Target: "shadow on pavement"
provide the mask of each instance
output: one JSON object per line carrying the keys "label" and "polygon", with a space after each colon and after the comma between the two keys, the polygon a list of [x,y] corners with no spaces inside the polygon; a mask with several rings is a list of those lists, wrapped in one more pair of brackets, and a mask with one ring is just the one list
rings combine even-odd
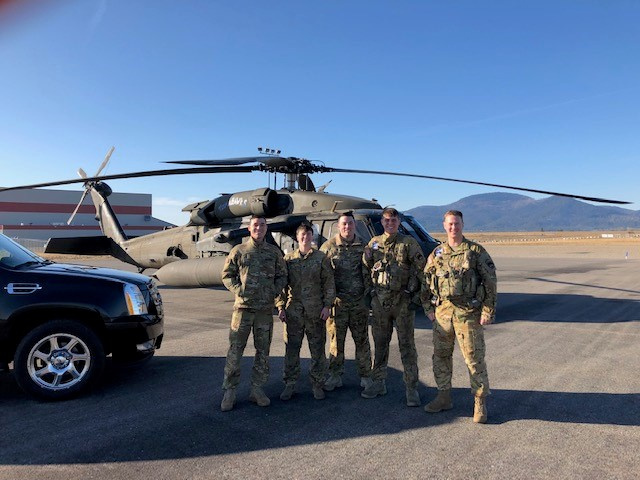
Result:
{"label": "shadow on pavement", "polygon": [[[328,394],[324,401],[313,400],[307,376],[298,381],[298,394],[289,402],[280,401],[282,358],[272,358],[270,380],[265,390],[272,400],[271,407],[261,408],[248,401],[248,382],[252,359],[244,358],[242,381],[235,410],[221,413],[219,407],[222,396],[221,384],[224,358],[196,357],[158,357],[139,368],[117,368],[110,364],[100,386],[81,398],[59,403],[44,403],[26,397],[18,388],[9,374],[0,378],[0,396],[2,400],[2,435],[0,439],[0,465],[34,465],[123,462],[146,460],[175,459],[238,453],[326,442],[342,439],[402,432],[454,422],[460,417],[470,423],[473,401],[468,388],[457,389],[454,393],[455,409],[439,414],[425,414],[423,408],[406,408],[401,372],[389,368],[388,395],[369,400],[362,399],[353,361],[347,361],[344,387]],[[640,425],[640,405],[638,395],[595,393],[572,393],[495,390],[490,399],[490,422],[496,424],[527,419],[561,422],[625,425]],[[420,385],[423,404],[435,395],[435,389]],[[308,370],[309,360],[305,359],[302,366],[304,376]]]}
{"label": "shadow on pavement", "polygon": [[497,322],[522,321],[587,323],[615,323],[640,321],[640,297],[636,300],[600,298],[587,295],[565,294],[508,293],[507,293],[498,293]]}
{"label": "shadow on pavement", "polygon": [[516,420],[539,420],[553,422],[588,424],[640,426],[640,393],[619,394],[588,392],[589,393],[503,390],[493,390],[490,399],[490,423],[498,424]]}

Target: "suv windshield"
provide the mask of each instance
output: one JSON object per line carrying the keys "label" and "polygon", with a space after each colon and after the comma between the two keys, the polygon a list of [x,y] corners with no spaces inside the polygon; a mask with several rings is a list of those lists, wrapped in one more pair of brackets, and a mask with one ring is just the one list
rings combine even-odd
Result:
{"label": "suv windshield", "polygon": [[4,235],[0,233],[0,265],[11,268],[19,267],[21,265],[38,263],[39,264],[48,262],[46,260],[18,244]]}

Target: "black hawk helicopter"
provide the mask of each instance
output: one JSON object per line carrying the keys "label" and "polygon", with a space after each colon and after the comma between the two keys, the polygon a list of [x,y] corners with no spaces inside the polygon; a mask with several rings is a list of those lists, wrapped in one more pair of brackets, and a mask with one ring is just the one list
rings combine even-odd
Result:
{"label": "black hawk helicopter", "polygon": [[[320,173],[351,173],[399,176],[464,183],[574,198],[601,203],[624,204],[628,202],[505,185],[426,175],[385,171],[334,168],[302,158],[281,156],[280,150],[258,148],[260,156],[210,160],[185,160],[165,163],[189,165],[189,167],[156,170],[99,176],[114,152],[112,147],[94,176],[89,178],[82,169],[77,170],[81,179],[67,180],[4,188],[0,191],[56,186],[84,182],[85,190],[68,223],[72,221],[85,197],[91,195],[103,236],[91,237],[50,238],[45,249],[45,253],[92,255],[110,255],[122,261],[136,266],[140,272],[149,269],[157,269],[153,276],[167,285],[183,287],[205,287],[222,285],[220,273],[228,252],[249,234],[247,227],[251,215],[258,214],[267,217],[270,235],[266,239],[276,244],[285,253],[296,249],[295,230],[302,221],[309,221],[314,229],[315,241],[318,246],[337,233],[337,220],[344,211],[353,211],[359,236],[368,241],[371,237],[382,233],[381,218],[382,207],[377,201],[325,192],[328,183],[316,189],[309,175]],[[182,209],[191,215],[187,225],[128,239],[107,199],[113,190],[103,181],[127,178],[208,173],[248,173],[256,171],[285,175],[285,186],[281,189],[261,188],[254,190],[222,195],[214,199],[190,204]],[[438,243],[411,215],[401,214],[400,231],[415,238],[427,256]]]}

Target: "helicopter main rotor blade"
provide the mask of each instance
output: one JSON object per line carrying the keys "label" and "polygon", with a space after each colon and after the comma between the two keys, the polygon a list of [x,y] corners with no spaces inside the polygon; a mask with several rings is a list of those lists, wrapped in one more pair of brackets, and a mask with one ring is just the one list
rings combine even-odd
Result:
{"label": "helicopter main rotor blade", "polygon": [[202,160],[187,160],[167,161],[162,163],[201,166],[209,165],[213,166],[240,165],[250,163],[259,163],[271,168],[280,168],[284,167],[293,168],[301,163],[301,159],[276,156],[256,156],[252,157],[241,157],[224,159]]}
{"label": "helicopter main rotor blade", "polygon": [[236,165],[240,165],[248,163],[258,163],[262,161],[264,157],[235,157],[237,158],[232,158],[212,160],[185,160],[167,161],[162,163],[172,164],[193,165],[202,166],[209,165],[213,166]]}
{"label": "helicopter main rotor blade", "polygon": [[29,189],[36,188],[65,185],[77,183],[95,182],[107,180],[150,177],[157,176],[180,175],[208,173],[248,173],[261,169],[257,166],[217,167],[212,166],[210,167],[204,167],[156,170],[117,174],[108,175],[99,177],[88,177],[81,179],[76,179],[42,183],[12,187],[0,188],[0,191],[5,191]]}
{"label": "helicopter main rotor blade", "polygon": [[631,203],[632,202],[607,199],[571,194],[520,187],[498,184],[475,181],[434,176],[415,174],[394,172],[382,171],[349,169],[334,168],[328,167],[322,170],[323,172],[352,173],[386,175],[419,178],[454,182],[495,187],[513,190],[544,194],[572,198],[601,203],[617,204],[622,205]]}

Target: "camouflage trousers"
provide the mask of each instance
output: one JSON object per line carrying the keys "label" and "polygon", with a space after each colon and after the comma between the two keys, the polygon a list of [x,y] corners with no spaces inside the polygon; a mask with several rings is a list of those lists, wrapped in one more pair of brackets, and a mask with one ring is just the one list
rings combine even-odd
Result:
{"label": "camouflage trousers", "polygon": [[433,363],[433,370],[436,383],[439,390],[451,389],[451,385],[454,343],[456,337],[469,372],[472,393],[477,396],[485,396],[490,393],[487,369],[485,361],[485,346],[483,326],[480,325],[481,309],[457,306],[446,300],[436,308],[436,319],[433,323],[433,342],[434,346]]}
{"label": "camouflage trousers", "polygon": [[269,355],[273,329],[273,318],[271,310],[267,312],[245,309],[234,309],[232,316],[229,338],[229,345],[224,372],[223,389],[237,388],[240,378],[242,357],[250,333],[253,329],[253,338],[256,351],[251,379],[251,385],[261,387],[267,382],[269,373]]}
{"label": "camouflage trousers", "polygon": [[355,354],[358,373],[359,377],[369,377],[371,373],[371,351],[368,330],[368,308],[364,305],[362,300],[354,303],[349,303],[336,299],[332,315],[327,321],[326,328],[330,340],[329,361],[329,373],[338,377],[344,373],[346,331],[350,329],[355,346]]}
{"label": "camouflage trousers", "polygon": [[299,304],[291,304],[286,310],[287,321],[284,327],[284,340],[286,348],[285,354],[283,379],[286,385],[294,385],[300,376],[300,352],[305,333],[311,355],[311,362],[309,374],[314,385],[320,386],[324,385],[327,368],[327,361],[325,353],[326,337],[326,329],[325,322],[320,318],[321,306],[308,312]]}
{"label": "camouflage trousers", "polygon": [[414,337],[415,312],[409,309],[409,296],[404,296],[394,301],[385,298],[382,302],[377,295],[372,301],[373,319],[372,330],[375,346],[374,365],[371,377],[375,380],[384,380],[387,376],[387,367],[389,355],[389,348],[394,326],[395,325],[398,338],[400,353],[404,371],[403,378],[407,388],[417,388],[419,375],[417,361],[417,354]]}

